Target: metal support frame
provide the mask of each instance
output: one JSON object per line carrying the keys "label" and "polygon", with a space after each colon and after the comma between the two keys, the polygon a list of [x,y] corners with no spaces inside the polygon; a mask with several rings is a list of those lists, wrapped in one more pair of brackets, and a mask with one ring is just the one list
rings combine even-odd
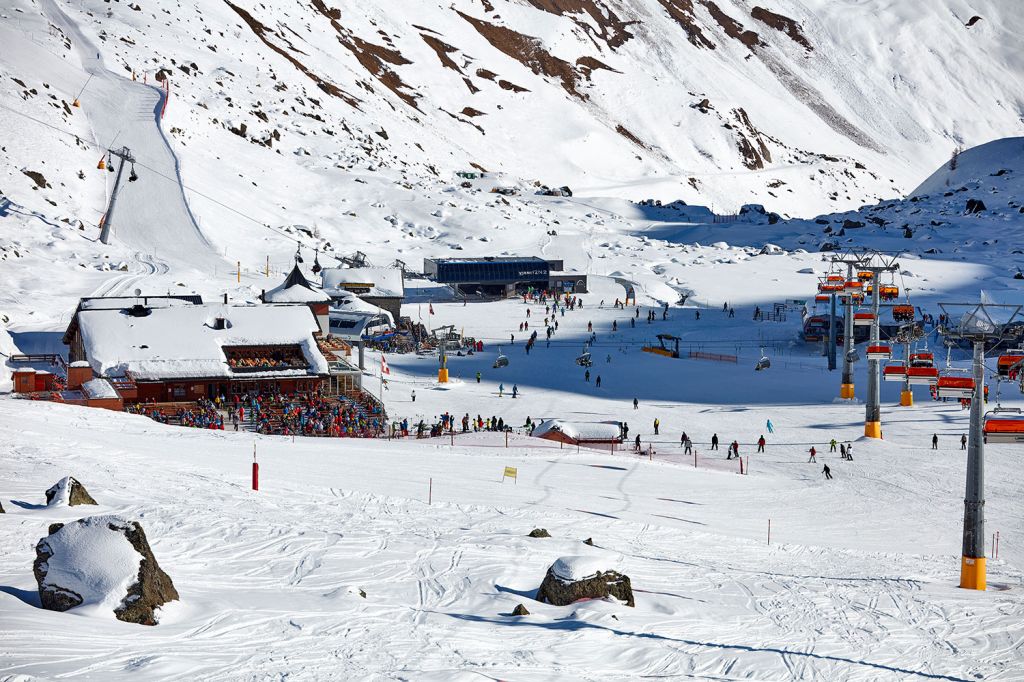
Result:
{"label": "metal support frame", "polygon": [[109,244],[116,201],[120,188],[121,179],[125,164],[128,163],[134,164],[136,160],[129,149],[124,145],[120,150],[108,150],[108,154],[119,158],[121,162],[118,167],[112,192],[109,200],[107,209],[104,215],[100,239],[103,244]]}

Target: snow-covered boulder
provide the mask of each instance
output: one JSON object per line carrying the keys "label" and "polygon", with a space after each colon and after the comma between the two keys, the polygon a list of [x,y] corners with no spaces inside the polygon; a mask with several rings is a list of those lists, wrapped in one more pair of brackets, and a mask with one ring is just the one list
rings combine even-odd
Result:
{"label": "snow-covered boulder", "polygon": [[179,596],[170,578],[157,564],[141,526],[120,516],[107,515],[83,518],[68,524],[51,524],[48,535],[36,544],[36,557],[33,567],[43,608],[58,611],[80,608],[99,614],[113,613],[118,620],[148,625],[157,624],[155,610],[167,601],[177,600]]}
{"label": "snow-covered boulder", "polygon": [[65,476],[45,492],[47,506],[65,506],[88,505],[96,505],[97,503],[78,480],[70,476]]}
{"label": "snow-covered boulder", "polygon": [[635,605],[629,577],[608,568],[609,560],[604,556],[567,556],[559,558],[549,569],[537,593],[537,601],[561,606],[588,599],[607,599],[611,597],[631,607]]}

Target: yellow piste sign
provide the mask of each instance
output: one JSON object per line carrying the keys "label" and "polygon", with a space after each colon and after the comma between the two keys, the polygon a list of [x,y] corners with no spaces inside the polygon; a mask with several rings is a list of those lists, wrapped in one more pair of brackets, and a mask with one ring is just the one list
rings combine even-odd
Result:
{"label": "yellow piste sign", "polygon": [[503,475],[502,482],[507,478],[511,477],[517,482],[517,468],[513,467],[505,466]]}

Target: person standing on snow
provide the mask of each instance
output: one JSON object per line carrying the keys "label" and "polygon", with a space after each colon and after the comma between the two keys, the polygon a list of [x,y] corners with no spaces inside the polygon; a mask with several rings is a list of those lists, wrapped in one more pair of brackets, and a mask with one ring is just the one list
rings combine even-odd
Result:
{"label": "person standing on snow", "polygon": [[846,446],[847,455],[847,459],[848,461],[852,461],[852,444],[848,442]]}
{"label": "person standing on snow", "polygon": [[961,445],[961,450],[966,450],[967,446],[968,439],[966,434],[962,434],[960,441]]}
{"label": "person standing on snow", "polygon": [[596,378],[596,380],[595,384],[596,388],[600,388],[601,386],[601,377],[599,374]]}
{"label": "person standing on snow", "polygon": [[758,450],[756,451],[760,453],[764,452],[766,442],[765,438],[762,434],[757,441]]}
{"label": "person standing on snow", "polygon": [[517,384],[514,384],[512,388],[512,397],[513,399],[517,398],[518,394],[518,389]]}
{"label": "person standing on snow", "polygon": [[837,448],[837,443],[836,439],[832,438],[830,442],[830,452],[836,452]]}
{"label": "person standing on snow", "polygon": [[711,450],[718,450],[719,440],[719,439],[716,432],[712,437],[711,442]]}
{"label": "person standing on snow", "polygon": [[623,440],[624,440],[628,439],[628,435],[629,429],[628,424],[627,422],[623,422],[621,429],[622,429],[622,436]]}
{"label": "person standing on snow", "polygon": [[681,436],[680,441],[680,445],[681,447],[685,445],[685,441],[687,440],[687,433],[684,431]]}
{"label": "person standing on snow", "polygon": [[684,454],[692,454],[692,442],[689,438],[684,436]]}
{"label": "person standing on snow", "polygon": [[586,370],[585,373],[585,381],[588,382],[589,382],[590,378],[590,374],[589,370]]}
{"label": "person standing on snow", "polygon": [[503,383],[500,383],[498,389],[499,387],[499,397],[503,397],[503,393],[504,389]]}
{"label": "person standing on snow", "polygon": [[660,420],[656,417],[653,424],[654,429],[654,433],[655,435],[659,435]]}
{"label": "person standing on snow", "polygon": [[412,390],[411,395],[411,401],[414,402],[416,401],[416,394],[415,390]]}
{"label": "person standing on snow", "polygon": [[810,456],[808,462],[809,463],[816,463],[816,450],[814,446],[812,446],[809,451]]}
{"label": "person standing on snow", "polygon": [[846,449],[845,444],[841,443],[839,447],[840,449],[841,459],[845,460],[846,458]]}
{"label": "person standing on snow", "polygon": [[635,438],[635,451],[640,453],[641,449],[641,439],[639,434],[637,434]]}
{"label": "person standing on snow", "polygon": [[635,411],[636,410],[638,409],[638,399],[635,397],[633,401],[633,405]]}
{"label": "person standing on snow", "polygon": [[772,422],[769,418],[766,423],[766,427],[769,434],[773,434],[774,432],[774,427]]}
{"label": "person standing on snow", "polygon": [[481,383],[481,372],[477,371],[476,374],[476,381],[478,384]]}
{"label": "person standing on snow", "polygon": [[937,434],[933,434],[931,442],[932,444],[932,450],[937,450],[938,442],[938,438]]}

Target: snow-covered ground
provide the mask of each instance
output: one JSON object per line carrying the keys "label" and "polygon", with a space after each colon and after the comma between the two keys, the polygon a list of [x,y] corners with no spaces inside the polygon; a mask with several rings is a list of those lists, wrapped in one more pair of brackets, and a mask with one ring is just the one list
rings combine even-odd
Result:
{"label": "snow-covered ground", "polygon": [[[409,279],[403,313],[434,328],[450,324],[485,343],[484,353],[448,358],[452,382],[438,385],[436,358],[393,354],[384,401],[392,418],[431,421],[441,414],[579,422],[626,421],[653,454],[576,450],[516,433],[403,442],[291,439],[162,427],[142,417],[0,397],[0,653],[0,679],[588,679],[1021,680],[1024,667],[1024,516],[1016,446],[987,447],[987,531],[1001,534],[998,560],[989,545],[989,591],[963,592],[958,583],[967,413],[918,389],[916,407],[898,408],[898,385],[882,384],[884,441],[863,440],[863,403],[837,401],[839,377],[800,335],[800,301],[812,297],[833,249],[872,247],[900,253],[900,297],[937,316],[942,301],[1021,302],[1024,229],[1024,137],[996,138],[945,163],[953,146],[1019,133],[1019,16],[1000,3],[779,2],[774,11],[797,18],[796,33],[766,27],[743,2],[712,2],[581,3],[422,3],[411,19],[373,2],[341,8],[340,29],[327,5],[194,5],[9,0],[0,10],[0,121],[4,159],[0,172],[0,353],[61,351],[60,337],[81,295],[189,293],[247,303],[281,282],[301,244],[305,268],[360,250],[378,267],[400,259],[417,271],[426,256],[540,255],[590,277],[583,308],[557,316],[558,331],[545,343],[544,306],[515,300],[463,305],[422,280]],[[95,513],[138,519],[182,599],[166,606],[155,629],[120,623],[104,610],[41,611],[32,574],[33,547],[51,523]],[[532,600],[548,566],[562,556],[582,556],[632,577],[636,609],[596,601],[556,608]],[[555,55],[600,56],[614,71],[592,66],[578,103],[545,63],[531,68],[487,38],[479,20],[535,36]],[[136,151],[139,178],[121,192],[110,246],[97,241],[112,175],[95,168],[102,148],[124,144]],[[100,507],[45,506],[43,490],[68,474],[82,480]],[[744,168],[736,152],[741,136],[776,155],[763,169]],[[681,336],[681,360],[641,352],[660,332]],[[738,442],[749,474],[709,447],[712,435]],[[497,171],[464,186],[451,173],[475,160]],[[992,404],[1024,406],[1017,384],[993,385]],[[535,196],[536,179],[574,185],[574,197]],[[729,33],[729,15],[761,33],[754,48]],[[754,322],[752,310],[786,303],[785,320]],[[173,82],[166,118],[154,75],[164,68]],[[852,463],[826,452],[830,438],[855,444]],[[754,199],[783,215],[727,215]],[[260,493],[248,490],[253,443],[263,471]],[[639,308],[615,309],[626,282],[635,285]],[[593,329],[591,378],[574,362],[590,336]],[[370,352],[365,385],[377,392],[379,355]],[[689,359],[689,350],[737,356],[737,363]],[[858,399],[864,396],[866,362],[854,365]],[[941,341],[932,332],[922,344],[945,362]],[[684,430],[697,445],[696,459],[679,447]],[[664,88],[668,74],[703,86]],[[535,526],[549,529],[550,540],[525,537]],[[533,329],[541,335],[530,355],[523,344]],[[769,371],[753,371],[763,352],[773,361]],[[455,115],[467,101],[486,113]],[[690,202],[632,202],[641,196]],[[331,85],[361,100],[352,107]],[[532,615],[510,616],[520,602]]]}
{"label": "snow-covered ground", "polygon": [[[286,676],[307,679],[632,679],[650,676],[707,679],[1019,679],[1024,602],[1018,454],[1012,446],[988,447],[988,528],[1001,531],[1000,560],[989,560],[989,592],[967,592],[957,588],[964,457],[954,440],[964,417],[956,406],[914,410],[888,422],[885,442],[858,441],[860,411],[847,405],[771,409],[777,430],[764,454],[750,454],[750,475],[743,476],[699,442],[698,467],[637,456],[561,450],[551,442],[477,435],[431,441],[386,442],[255,438],[262,490],[248,490],[254,437],[160,426],[140,416],[0,400],[0,477],[6,515],[0,518],[0,674],[19,679],[85,676],[106,679],[251,679]],[[39,611],[31,570],[32,548],[50,522],[74,520],[80,509],[42,505],[44,486],[68,472],[82,479],[101,506],[88,512],[140,519],[162,568],[170,574],[182,599],[165,607],[159,626],[149,629],[100,616]],[[554,608],[531,600],[548,566],[563,555],[592,555],[632,577],[636,609],[596,602]],[[745,441],[758,432],[765,410],[661,406],[664,441],[685,427],[700,442],[713,431]],[[853,463],[824,452],[810,465],[805,450],[833,435],[855,440]],[[504,466],[518,466],[518,482],[500,480]],[[549,529],[551,540],[524,537],[535,526]],[[580,409],[602,409],[596,399],[576,397]],[[927,449],[931,432],[941,433],[940,451]],[[832,467],[833,481],[822,480],[822,461]],[[509,615],[522,602],[531,616]]]}

